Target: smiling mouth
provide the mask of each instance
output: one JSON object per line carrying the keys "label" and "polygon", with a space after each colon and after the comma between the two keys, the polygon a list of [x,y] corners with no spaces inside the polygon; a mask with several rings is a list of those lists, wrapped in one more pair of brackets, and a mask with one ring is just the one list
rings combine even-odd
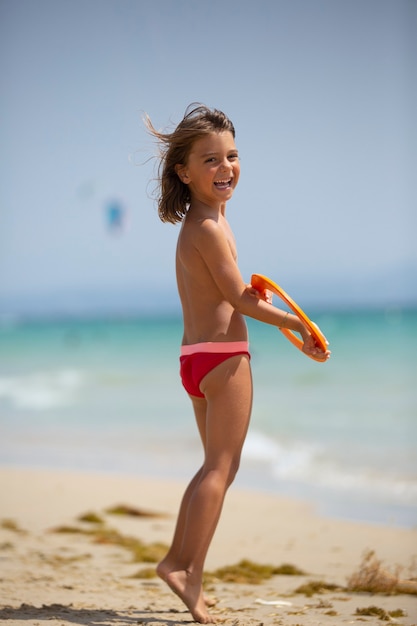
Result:
{"label": "smiling mouth", "polygon": [[230,187],[231,185],[232,179],[230,178],[228,179],[216,181],[214,183],[215,186],[220,189],[225,189]]}

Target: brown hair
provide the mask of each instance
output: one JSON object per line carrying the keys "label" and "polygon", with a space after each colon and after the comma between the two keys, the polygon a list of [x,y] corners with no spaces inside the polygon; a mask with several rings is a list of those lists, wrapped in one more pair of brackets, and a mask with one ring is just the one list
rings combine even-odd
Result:
{"label": "brown hair", "polygon": [[163,133],[156,130],[153,126],[148,116],[145,117],[145,123],[150,133],[157,139],[160,149],[160,159],[158,171],[158,213],[161,221],[174,223],[181,222],[187,212],[190,201],[189,187],[181,181],[177,174],[175,166],[181,164],[186,164],[191,148],[195,141],[210,133],[229,131],[235,138],[235,129],[229,118],[222,112],[216,109],[212,109],[200,104],[192,104],[187,108],[182,120],[172,133]]}

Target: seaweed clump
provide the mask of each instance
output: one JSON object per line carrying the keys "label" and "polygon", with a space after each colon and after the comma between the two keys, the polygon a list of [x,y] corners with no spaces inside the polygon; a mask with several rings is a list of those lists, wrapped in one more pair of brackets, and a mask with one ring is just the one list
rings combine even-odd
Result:
{"label": "seaweed clump", "polygon": [[345,591],[345,589],[339,585],[327,583],[321,580],[316,580],[314,581],[310,581],[306,583],[295,589],[295,593],[303,594],[307,597],[311,597],[315,594],[323,594],[329,592],[336,592]]}
{"label": "seaweed clump", "polygon": [[18,523],[14,520],[9,518],[5,518],[0,521],[0,527],[6,530],[8,530],[14,532],[18,534],[26,534],[26,531],[25,531],[19,527]]}
{"label": "seaweed clump", "polygon": [[147,580],[152,579],[157,577],[156,570],[153,568],[143,568],[131,576],[129,577],[135,579]]}
{"label": "seaweed clump", "polygon": [[348,580],[348,591],[369,592],[375,594],[384,594],[386,595],[404,593],[417,595],[417,580],[413,579],[401,579],[399,575],[400,571],[398,566],[394,573],[382,567],[382,562],[378,559],[373,551],[367,551],[364,556],[359,568]]}
{"label": "seaweed clump", "polygon": [[69,534],[81,534],[90,537],[94,543],[101,544],[115,545],[126,549],[130,551],[133,558],[133,562],[156,563],[160,561],[166,553],[168,548],[165,544],[157,542],[151,543],[145,543],[138,538],[125,535],[113,529],[99,525],[98,527],[86,529],[75,526],[64,526],[55,527],[51,532]]}
{"label": "seaweed clump", "polygon": [[375,606],[368,606],[370,607],[358,608],[356,610],[355,615],[366,616],[375,616],[384,621],[392,621],[393,618],[401,617],[405,616],[405,612],[401,609],[390,611],[386,611],[382,608]]}
{"label": "seaweed clump", "polygon": [[259,584],[268,579],[276,575],[306,575],[303,571],[291,564],[284,564],[280,566],[275,566],[267,564],[258,564],[246,559],[244,559],[234,565],[221,567],[214,571],[205,573],[205,581],[223,580],[223,582],[228,582],[244,584]]}
{"label": "seaweed clump", "polygon": [[133,557],[133,562],[157,563],[163,558],[168,550],[168,546],[162,543],[156,542],[150,543],[146,543],[135,537],[124,535],[113,529],[105,528],[95,533],[94,538],[94,543],[116,545],[129,550]]}
{"label": "seaweed clump", "polygon": [[94,524],[104,524],[104,521],[102,517],[97,514],[93,512],[86,512],[78,517],[78,520],[82,522]]}
{"label": "seaweed clump", "polygon": [[167,517],[167,514],[143,509],[135,507],[128,505],[120,504],[107,508],[105,512],[108,514],[113,515],[148,518],[163,518]]}

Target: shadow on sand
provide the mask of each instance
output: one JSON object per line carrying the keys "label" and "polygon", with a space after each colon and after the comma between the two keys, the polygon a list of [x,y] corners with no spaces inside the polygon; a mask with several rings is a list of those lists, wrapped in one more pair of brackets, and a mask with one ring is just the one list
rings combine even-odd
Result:
{"label": "shadow on sand", "polygon": [[195,623],[190,617],[188,612],[184,611],[188,618],[181,612],[175,617],[176,611],[152,611],[130,610],[122,611],[99,609],[78,609],[68,605],[54,604],[37,607],[27,604],[22,604],[18,607],[6,607],[0,608],[0,621],[7,620],[26,620],[32,623],[36,620],[56,620],[62,623],[68,622],[82,626],[129,626],[133,624],[139,624],[157,626],[176,626]]}

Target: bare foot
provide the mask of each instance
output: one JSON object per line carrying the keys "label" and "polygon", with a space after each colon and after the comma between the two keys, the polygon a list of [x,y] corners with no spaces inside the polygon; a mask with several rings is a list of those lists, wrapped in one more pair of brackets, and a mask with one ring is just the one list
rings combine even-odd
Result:
{"label": "bare foot", "polygon": [[[157,566],[156,571],[158,575],[162,580],[168,584],[167,578],[171,571],[175,571],[167,561],[166,563],[164,558],[164,560],[160,562]],[[213,596],[208,596],[203,593],[203,597],[206,607],[213,607],[217,604],[218,600]]]}
{"label": "bare foot", "polygon": [[204,624],[215,623],[216,620],[208,613],[204,597],[202,591],[201,581],[193,581],[191,574],[184,570],[172,571],[168,572],[166,567],[163,562],[158,565],[157,570],[158,575],[164,580],[175,594],[184,602],[196,622]]}

